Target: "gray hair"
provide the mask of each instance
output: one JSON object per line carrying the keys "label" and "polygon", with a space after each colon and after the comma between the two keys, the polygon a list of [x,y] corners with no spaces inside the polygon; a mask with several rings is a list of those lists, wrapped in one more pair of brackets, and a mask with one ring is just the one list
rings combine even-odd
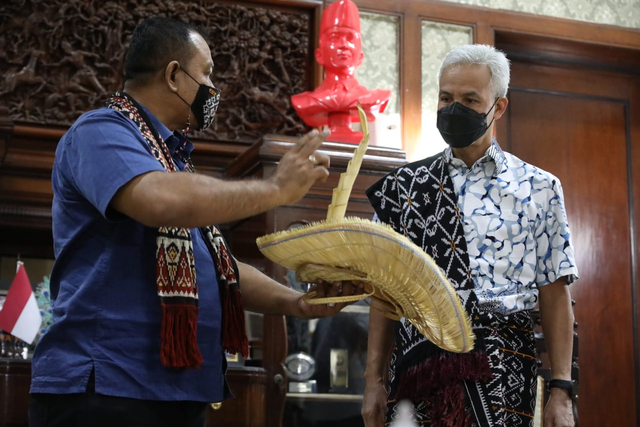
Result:
{"label": "gray hair", "polygon": [[504,53],[488,45],[475,44],[471,45],[464,45],[457,47],[449,52],[444,59],[438,74],[438,80],[439,82],[444,70],[452,66],[467,64],[484,65],[488,67],[491,75],[490,86],[492,93],[497,97],[506,97],[509,86],[510,76],[510,68],[509,61]]}

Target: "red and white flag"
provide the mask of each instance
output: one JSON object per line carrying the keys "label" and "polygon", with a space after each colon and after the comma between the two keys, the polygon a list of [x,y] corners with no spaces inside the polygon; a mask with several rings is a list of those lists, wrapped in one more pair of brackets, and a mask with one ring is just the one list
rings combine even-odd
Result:
{"label": "red and white flag", "polygon": [[33,342],[41,326],[42,318],[24,266],[20,262],[17,273],[10,287],[5,301],[0,312],[0,329],[1,329],[30,344]]}

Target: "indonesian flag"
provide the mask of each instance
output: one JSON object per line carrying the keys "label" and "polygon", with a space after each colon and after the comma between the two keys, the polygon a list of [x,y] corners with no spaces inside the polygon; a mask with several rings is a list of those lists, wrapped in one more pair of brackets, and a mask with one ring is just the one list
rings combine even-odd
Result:
{"label": "indonesian flag", "polygon": [[26,271],[22,263],[19,263],[18,270],[16,275],[9,289],[6,299],[0,312],[0,329],[1,329],[30,344],[32,344],[41,326],[42,320]]}

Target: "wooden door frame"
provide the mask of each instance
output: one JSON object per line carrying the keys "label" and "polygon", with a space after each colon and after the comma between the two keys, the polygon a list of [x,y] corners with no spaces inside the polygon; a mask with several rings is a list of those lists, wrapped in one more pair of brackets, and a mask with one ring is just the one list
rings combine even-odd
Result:
{"label": "wooden door frame", "polygon": [[[558,38],[546,37],[522,33],[494,31],[495,46],[506,51],[508,56],[523,62],[535,63],[564,68],[588,70],[592,73],[613,73],[619,76],[621,80],[626,78],[635,79],[640,78],[640,49],[630,49],[626,47],[615,47]],[[640,124],[640,93],[630,94],[621,89],[609,92],[597,94],[598,90],[591,94],[568,91],[564,92],[549,91],[548,93],[589,99],[608,100],[624,103],[626,112],[626,139],[629,215],[630,226],[629,230],[631,266],[631,284],[634,362],[635,411],[636,423],[640,418],[640,317],[638,299],[640,288],[640,257],[636,243],[640,237],[638,226],[640,222],[640,199],[633,194],[640,193],[640,180],[638,174],[632,171],[640,165]],[[503,140],[509,145],[508,136],[504,135]]]}

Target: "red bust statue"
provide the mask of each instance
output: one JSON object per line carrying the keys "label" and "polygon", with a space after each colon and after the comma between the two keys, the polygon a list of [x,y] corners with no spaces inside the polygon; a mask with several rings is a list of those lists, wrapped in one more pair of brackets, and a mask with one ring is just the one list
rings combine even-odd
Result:
{"label": "red bust statue", "polygon": [[317,62],[324,66],[326,77],[320,86],[312,92],[304,92],[291,97],[292,103],[299,116],[309,125],[314,127],[328,125],[331,132],[330,140],[344,142],[358,143],[362,137],[362,133],[351,130],[350,123],[359,121],[356,105],[360,102],[367,114],[369,121],[375,120],[373,112],[383,112],[387,105],[391,94],[390,90],[370,90],[359,84],[354,75],[356,68],[361,64],[363,59],[359,12],[356,5],[350,0],[341,0],[326,7],[321,19],[319,45],[315,53]]}

